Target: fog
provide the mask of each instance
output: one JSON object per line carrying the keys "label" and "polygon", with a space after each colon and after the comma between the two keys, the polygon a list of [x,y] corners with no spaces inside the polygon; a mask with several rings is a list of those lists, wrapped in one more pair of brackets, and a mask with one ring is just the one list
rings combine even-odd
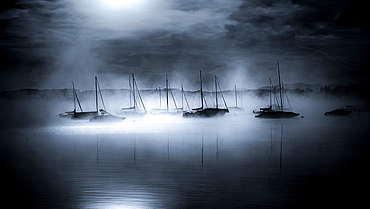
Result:
{"label": "fog", "polygon": [[[34,208],[203,208],[293,208],[338,207],[357,208],[366,204],[364,193],[369,186],[368,173],[364,166],[369,158],[368,122],[369,98],[368,86],[369,52],[369,14],[366,1],[334,0],[185,0],[134,0],[122,1],[100,0],[18,0],[1,2],[0,9],[0,112],[0,166],[3,176],[5,205]],[[152,109],[166,108],[165,78],[167,74],[171,90],[169,101],[170,111],[177,106],[188,110],[186,100],[182,105],[182,85],[190,108],[200,108],[199,75],[201,69],[204,94],[208,108],[215,106],[215,75],[220,83],[219,106],[224,107],[223,96],[230,111],[223,117],[200,119],[181,118],[181,114],[170,115],[152,114]],[[252,112],[269,105],[269,77],[275,86],[278,82],[277,60],[280,64],[281,78],[289,99],[284,105],[301,115],[290,119],[257,119]],[[98,123],[59,117],[58,115],[74,109],[72,81],[84,111],[96,111],[94,77],[98,77],[105,108],[99,97],[99,106],[113,115],[127,118],[117,123]],[[133,74],[148,114],[142,117],[127,115],[120,109],[130,106],[129,79]],[[325,112],[348,106],[354,110],[350,115],[341,117],[324,116]],[[235,84],[238,105],[243,111],[236,111]]]}
{"label": "fog", "polygon": [[[64,123],[72,120],[63,118],[59,118],[58,114],[73,110],[73,94],[71,89],[63,90],[26,90],[4,93],[0,102],[5,111],[1,111],[2,124],[2,128],[6,128],[48,126],[52,124]],[[287,91],[289,103],[285,100],[285,106],[300,114],[301,119],[316,117],[321,117],[325,112],[348,106],[362,107],[367,104],[367,97],[352,95],[328,95],[318,92],[297,93],[293,91]],[[237,100],[238,106],[244,110],[235,112],[231,109],[229,114],[225,116],[229,121],[239,117],[249,120],[255,120],[254,115],[252,111],[269,105],[269,96],[267,92],[262,92],[255,90],[245,90],[237,89]],[[106,110],[110,113],[117,116],[125,116],[121,108],[130,106],[130,91],[127,89],[102,89],[101,92],[105,104]],[[200,107],[200,95],[199,91],[185,91],[184,103],[182,105],[182,94],[181,89],[171,89],[169,96],[169,105],[170,111],[174,111],[175,107],[175,103],[178,108],[182,107],[186,112],[190,109]],[[152,108],[166,108],[166,93],[163,86],[160,94],[159,89],[145,90],[139,90],[148,115],[143,120],[148,117],[152,119],[156,116],[150,115]],[[81,90],[77,89],[77,94],[81,103],[83,111],[92,111],[96,109],[95,104],[95,90]],[[225,90],[218,95],[219,107],[225,107],[222,96],[223,96],[229,108],[236,106],[235,90]],[[209,85],[204,85],[204,94],[206,103],[208,107],[215,107],[215,97],[214,93],[210,93],[214,84]],[[173,117],[177,120],[186,120],[179,114]],[[133,121],[138,119],[127,116],[126,121]],[[103,108],[101,99],[99,96],[99,108]],[[358,114],[355,111],[352,115]],[[224,120],[220,118],[218,120]]]}

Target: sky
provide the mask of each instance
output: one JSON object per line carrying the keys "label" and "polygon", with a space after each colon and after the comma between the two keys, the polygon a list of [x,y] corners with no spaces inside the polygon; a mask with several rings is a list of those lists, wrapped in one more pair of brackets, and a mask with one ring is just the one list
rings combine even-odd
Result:
{"label": "sky", "polygon": [[370,49],[369,12],[365,1],[357,0],[269,0],[121,0],[4,0],[0,8],[0,50],[1,56],[0,91],[27,88],[49,89],[58,88],[71,88],[71,83],[75,82],[78,89],[93,89],[94,76],[98,76],[101,88],[128,88],[128,78],[133,72],[140,89],[163,87],[166,73],[173,88],[179,88],[182,83],[185,89],[196,90],[199,84],[199,70],[201,70],[205,80],[209,82],[217,75],[223,89],[232,89],[235,83],[239,88],[250,89],[268,85],[270,76],[277,83],[276,64],[279,60],[284,83],[304,83],[328,85],[334,83],[359,83],[366,82],[365,74],[368,74]]}

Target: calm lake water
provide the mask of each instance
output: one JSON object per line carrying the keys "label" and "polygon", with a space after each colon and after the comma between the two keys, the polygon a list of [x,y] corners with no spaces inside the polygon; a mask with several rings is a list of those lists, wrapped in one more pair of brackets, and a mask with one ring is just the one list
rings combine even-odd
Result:
{"label": "calm lake water", "polygon": [[54,208],[196,208],[204,207],[213,208],[304,208],[347,206],[355,207],[366,203],[366,192],[369,186],[368,155],[369,142],[368,131],[369,113],[363,113],[346,117],[329,117],[314,115],[291,119],[259,119],[248,113],[236,115],[230,114],[222,118],[212,119],[184,119],[180,117],[157,117],[153,116],[135,120],[129,119],[113,124],[98,124],[65,120],[43,127],[16,128],[1,130],[0,146],[3,188],[2,198],[13,207],[20,206]]}

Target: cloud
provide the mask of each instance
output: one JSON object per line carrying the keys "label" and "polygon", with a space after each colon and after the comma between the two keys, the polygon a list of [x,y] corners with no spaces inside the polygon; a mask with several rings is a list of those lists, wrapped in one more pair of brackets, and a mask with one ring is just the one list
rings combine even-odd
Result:
{"label": "cloud", "polygon": [[[27,85],[38,88],[53,85],[58,87],[69,86],[69,82],[73,79],[80,79],[89,75],[93,76],[105,69],[110,69],[127,54],[137,51],[138,47],[147,52],[149,48],[156,52],[165,50],[175,54],[179,48],[172,48],[178,43],[182,42],[183,48],[187,48],[187,39],[194,39],[209,40],[224,36],[227,31],[224,27],[225,24],[236,24],[235,22],[228,20],[229,15],[239,7],[241,1],[207,0],[193,1],[167,0],[141,0],[137,7],[121,8],[115,9],[103,5],[101,0],[68,0],[64,1],[60,0],[50,1],[39,0],[31,1],[19,0],[0,13],[3,29],[0,34],[3,38],[1,54],[5,54],[8,60],[5,64],[8,69],[7,77],[14,77],[18,74],[27,75],[28,79],[21,78],[18,85],[15,80],[10,83],[6,82],[2,85],[18,86],[22,82],[22,87]],[[145,41],[149,36],[167,40],[159,44]],[[125,43],[125,39],[127,43],[123,47],[116,47],[116,43]],[[39,80],[37,84],[28,82],[28,80]],[[115,73],[112,69],[108,71]]]}
{"label": "cloud", "polygon": [[[134,71],[148,77],[160,76],[168,72],[176,74],[180,78],[184,78],[191,74],[197,75],[198,69],[203,69],[205,74],[228,75],[228,80],[234,80],[240,83],[244,82],[246,89],[252,82],[255,88],[261,84],[265,85],[265,80],[274,72],[276,60],[280,60],[290,82],[303,81],[307,78],[323,81],[328,80],[347,79],[348,72],[357,67],[359,63],[367,64],[366,56],[355,56],[352,51],[368,53],[367,35],[358,34],[356,39],[352,38],[353,29],[336,31],[336,24],[351,21],[352,8],[359,8],[354,4],[349,4],[350,1],[286,0],[263,1],[257,0],[137,0],[132,4],[121,7],[113,7],[103,4],[103,0],[36,0],[32,1],[18,0],[1,9],[0,14],[1,55],[7,60],[0,64],[7,72],[2,72],[2,77],[14,78],[18,75],[25,75],[18,79],[5,79],[1,87],[15,86],[42,88],[62,88],[69,87],[71,81],[80,81],[82,88],[91,86],[87,77],[104,76],[109,81],[109,75],[115,79]],[[122,86],[108,81],[106,87],[118,88]],[[356,63],[348,68],[348,59]],[[324,41],[320,41],[320,37],[324,37]],[[158,84],[147,82],[155,86]]]}
{"label": "cloud", "polygon": [[230,19],[234,20],[239,23],[235,26],[227,26],[230,32],[229,37],[233,38],[238,41],[248,44],[265,43],[270,43],[276,40],[276,38],[285,39],[292,39],[297,31],[301,29],[301,24],[296,20],[309,12],[307,8],[297,4],[293,4],[288,1],[278,1],[274,3],[270,3],[251,1],[245,1],[241,8],[230,15]]}
{"label": "cloud", "polygon": [[[84,35],[90,36],[87,34],[94,30],[93,38],[99,39],[140,37],[143,34],[155,31],[165,31],[169,33],[187,33],[193,36],[200,37],[205,37],[209,38],[215,35],[225,33],[224,25],[234,23],[228,19],[229,14],[236,9],[240,3],[239,1],[226,2],[221,0],[201,1],[188,1],[170,0],[172,1],[158,0],[151,1],[143,0],[133,6],[114,9],[110,7],[105,7],[100,4],[98,0],[90,1],[85,0],[72,3],[75,13],[80,17],[78,24],[82,26],[88,32]],[[220,9],[220,5],[224,5],[224,9]]]}

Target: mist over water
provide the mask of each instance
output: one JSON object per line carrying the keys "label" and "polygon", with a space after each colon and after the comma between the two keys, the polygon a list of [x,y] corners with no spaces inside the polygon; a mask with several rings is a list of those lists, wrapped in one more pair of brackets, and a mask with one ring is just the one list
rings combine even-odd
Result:
{"label": "mist over water", "polygon": [[[30,99],[26,103],[23,99],[7,101],[10,109],[15,107],[20,110],[12,112],[20,116],[5,114],[12,122],[9,127],[1,129],[1,165],[8,180],[6,186],[8,196],[19,195],[29,207],[98,208],[132,207],[137,208],[216,207],[248,207],[281,208],[292,207],[301,208],[318,206],[329,207],[343,205],[354,207],[363,203],[362,194],[357,192],[369,185],[365,167],[369,145],[367,138],[368,113],[354,113],[348,117],[328,117],[323,115],[324,112],[347,104],[362,103],[352,98],[326,99],[320,96],[304,97],[293,97],[299,112],[304,116],[291,119],[265,119],[255,118],[251,111],[262,103],[259,97],[246,94],[243,98],[243,112],[231,112],[220,118],[202,119],[193,119],[183,118],[179,115],[174,116],[152,115],[134,118],[128,117],[121,122],[103,124],[57,118],[56,115],[62,110],[72,110],[71,100],[63,103],[63,99],[46,100]],[[105,92],[107,110],[117,110],[119,101],[116,97]],[[94,110],[93,96],[89,95],[81,96],[85,110]],[[159,105],[156,97],[149,93],[142,93],[149,107]],[[233,94],[225,94],[227,99],[232,105]],[[335,195],[335,199],[327,195]]]}
{"label": "mist over water", "polygon": [[[369,113],[356,108],[369,109],[368,77],[370,44],[369,39],[369,13],[364,1],[335,0],[317,1],[278,0],[274,1],[176,0],[137,0],[133,1],[71,0],[36,1],[19,0],[3,2],[0,7],[0,69],[0,169],[2,173],[3,204],[16,208],[250,208],[356,208],[366,205],[368,187]],[[187,110],[200,107],[199,70],[202,70],[205,107],[215,107],[215,75],[220,83],[219,107],[226,108],[225,101],[231,112],[222,117],[207,119],[182,118],[181,114],[173,115],[148,114],[154,109],[167,108],[165,81],[167,74],[170,85],[169,111],[181,107]],[[282,82],[290,97],[283,105],[301,114],[293,119],[258,119],[251,111],[272,105],[269,101],[269,78],[277,85],[277,59],[280,63]],[[58,114],[75,109],[72,81],[84,112],[102,108],[113,115],[127,118],[117,123],[100,123],[58,117]],[[131,106],[129,87],[129,79],[133,72],[147,113],[142,117],[127,115],[120,109]],[[348,106],[356,110],[346,117],[323,116],[325,112]],[[94,76],[98,77],[104,104],[99,97],[96,108]],[[182,100],[181,85],[188,100]],[[237,89],[237,106],[234,89],[235,84]],[[239,106],[244,111],[235,111]]]}

